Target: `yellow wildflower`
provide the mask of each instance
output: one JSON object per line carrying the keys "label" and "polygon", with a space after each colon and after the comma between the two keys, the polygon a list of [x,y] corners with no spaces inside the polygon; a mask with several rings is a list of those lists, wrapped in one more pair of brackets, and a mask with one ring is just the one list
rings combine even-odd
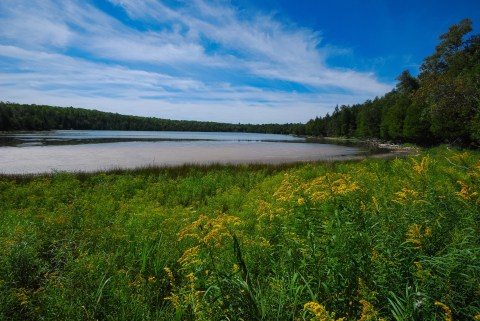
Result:
{"label": "yellow wildflower", "polygon": [[206,215],[201,215],[198,219],[188,226],[182,229],[179,233],[179,240],[189,237],[195,239],[201,243],[209,247],[221,247],[223,238],[232,238],[230,229],[241,224],[241,222],[239,218],[222,213],[215,218],[209,219]]}
{"label": "yellow wildflower", "polygon": [[452,312],[450,308],[442,302],[436,301],[434,304],[441,307],[445,316],[445,321],[452,321]]}
{"label": "yellow wildflower", "polygon": [[136,278],[132,281],[129,281],[128,283],[129,287],[136,288],[138,288],[142,286],[146,281],[141,274],[138,274],[134,277]]}
{"label": "yellow wildflower", "polygon": [[309,302],[304,305],[304,309],[308,311],[314,315],[314,317],[310,319],[316,321],[341,321],[346,319],[344,318],[335,319],[335,317],[334,313],[330,313],[326,310],[324,306],[318,303],[314,302]]}
{"label": "yellow wildflower", "polygon": [[380,212],[380,206],[375,196],[372,196],[372,201],[374,208],[377,211],[375,212]]}
{"label": "yellow wildflower", "polygon": [[342,195],[350,193],[359,189],[359,187],[357,183],[350,180],[350,179],[351,178],[346,175],[342,175],[339,179],[336,180],[331,183],[331,190],[334,195]]}
{"label": "yellow wildflower", "polygon": [[181,307],[180,299],[179,295],[176,292],[177,289],[175,283],[175,279],[173,273],[170,268],[166,267],[164,269],[165,273],[166,272],[169,283],[172,289],[170,295],[164,298],[165,300],[169,301],[177,308]]}
{"label": "yellow wildflower", "polygon": [[411,226],[410,224],[406,233],[406,241],[412,244],[415,249],[420,249],[426,238],[428,238],[431,234],[431,229],[428,227],[422,227],[421,225],[417,224],[412,224]]}
{"label": "yellow wildflower", "polygon": [[336,196],[345,195],[355,191],[359,189],[359,185],[355,182],[351,180],[351,177],[345,174],[327,174],[327,175],[315,178],[315,179],[308,183],[302,184],[302,188],[307,196],[309,196],[312,201],[317,203],[322,202]]}
{"label": "yellow wildflower", "polygon": [[184,268],[194,266],[196,266],[202,263],[202,260],[198,258],[200,257],[198,255],[200,250],[200,246],[196,246],[186,249],[181,257],[177,260]]}
{"label": "yellow wildflower", "polygon": [[362,211],[366,211],[367,208],[364,202],[362,200],[360,203],[360,208]]}
{"label": "yellow wildflower", "polygon": [[[293,187],[299,185],[298,183],[298,179],[295,177],[292,178],[289,174],[285,174],[285,176],[279,187],[277,189],[274,194],[274,197],[279,201],[285,202],[290,201],[293,197],[296,191],[297,190]],[[292,184],[292,180],[293,182],[295,184]]]}
{"label": "yellow wildflower", "polygon": [[422,262],[415,261],[414,264],[416,268],[416,270],[414,273],[415,277],[416,277],[423,282],[424,282],[429,278],[432,276],[430,271],[425,269],[421,263]]}
{"label": "yellow wildflower", "polygon": [[461,181],[457,181],[457,182],[461,187],[461,191],[454,193],[458,196],[466,200],[471,200],[473,197],[478,196],[478,192],[474,191],[472,191],[472,188],[468,186],[468,185]]}
{"label": "yellow wildflower", "polygon": [[361,318],[357,321],[385,321],[385,319],[379,317],[377,312],[372,304],[366,300],[361,300],[359,301],[362,305],[362,307]]}
{"label": "yellow wildflower", "polygon": [[466,151],[462,153],[458,153],[451,157],[452,160],[458,162],[465,162],[470,158],[471,154],[467,151]]}
{"label": "yellow wildflower", "polygon": [[237,264],[233,264],[232,269],[232,273],[237,273],[239,270],[239,266]]}
{"label": "yellow wildflower", "polygon": [[371,261],[374,262],[378,260],[380,256],[380,255],[377,249],[373,248],[371,252]]}
{"label": "yellow wildflower", "polygon": [[258,219],[259,220],[263,219],[264,217],[268,217],[271,222],[275,217],[275,214],[271,207],[272,207],[270,203],[267,202],[260,199],[257,211]]}
{"label": "yellow wildflower", "polygon": [[19,289],[15,289],[15,295],[17,299],[20,303],[20,305],[25,305],[29,303],[29,295],[31,295],[32,291],[33,290],[28,290],[24,288],[17,288]]}
{"label": "yellow wildflower", "polygon": [[424,157],[423,157],[420,163],[415,159],[411,157],[411,161],[415,164],[413,164],[412,168],[418,175],[422,175],[423,174],[427,171],[429,163],[430,163],[430,159],[428,156]]}
{"label": "yellow wildflower", "polygon": [[196,278],[193,272],[192,272],[187,275],[188,283],[189,285],[191,290],[195,290],[195,282]]}
{"label": "yellow wildflower", "polygon": [[403,204],[412,203],[416,204],[417,203],[424,203],[425,201],[421,199],[423,196],[423,194],[414,190],[408,189],[407,187],[403,187],[401,191],[394,193],[397,197],[391,201],[398,204]]}
{"label": "yellow wildflower", "polygon": [[164,270],[166,272],[169,282],[169,283],[172,288],[175,287],[175,279],[173,273],[169,267],[165,267]]}

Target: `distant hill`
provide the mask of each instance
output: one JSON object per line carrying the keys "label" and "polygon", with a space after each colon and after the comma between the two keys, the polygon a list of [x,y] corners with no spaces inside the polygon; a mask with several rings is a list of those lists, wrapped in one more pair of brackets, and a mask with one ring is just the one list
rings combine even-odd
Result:
{"label": "distant hill", "polygon": [[88,130],[131,130],[154,131],[187,131],[210,132],[247,132],[281,134],[295,134],[300,135],[304,134],[305,124],[235,124],[214,122],[198,121],[173,120],[149,117],[132,116],[73,107],[56,107],[44,105],[32,105],[7,102],[0,102],[0,131],[44,130],[65,129]]}

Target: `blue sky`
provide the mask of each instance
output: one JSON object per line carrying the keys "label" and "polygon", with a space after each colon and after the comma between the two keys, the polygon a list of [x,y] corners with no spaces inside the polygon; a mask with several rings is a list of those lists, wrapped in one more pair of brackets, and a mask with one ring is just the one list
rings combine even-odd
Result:
{"label": "blue sky", "polygon": [[238,123],[304,122],[332,111],[336,105],[360,103],[390,91],[395,86],[395,77],[407,68],[415,75],[424,58],[433,53],[440,34],[446,32],[449,26],[465,18],[473,19],[474,34],[478,32],[480,21],[480,0],[405,0],[401,1],[379,0],[143,0],[0,0],[0,100],[16,102],[80,107],[125,114],[175,119],[216,121]]}

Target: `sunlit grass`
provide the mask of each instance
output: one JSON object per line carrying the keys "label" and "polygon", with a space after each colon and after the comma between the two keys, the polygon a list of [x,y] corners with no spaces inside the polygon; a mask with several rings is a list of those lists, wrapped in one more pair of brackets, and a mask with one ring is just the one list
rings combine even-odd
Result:
{"label": "sunlit grass", "polygon": [[88,174],[57,173],[40,176],[12,176],[0,178],[0,319],[11,320],[335,320],[473,320],[480,312],[480,156],[478,152],[449,150],[443,147],[424,151],[420,155],[398,159],[284,165],[194,166],[155,168]]}

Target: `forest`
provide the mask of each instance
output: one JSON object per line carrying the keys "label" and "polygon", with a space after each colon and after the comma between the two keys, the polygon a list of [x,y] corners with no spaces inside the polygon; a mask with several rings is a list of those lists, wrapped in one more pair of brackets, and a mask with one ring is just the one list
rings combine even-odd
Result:
{"label": "forest", "polygon": [[196,131],[250,132],[303,135],[327,137],[343,137],[374,138],[402,143],[407,142],[423,145],[430,145],[445,142],[474,147],[480,145],[480,34],[472,34],[472,20],[464,19],[458,24],[452,25],[446,33],[442,34],[433,54],[425,58],[417,77],[412,76],[407,69],[396,78],[398,82],[393,90],[381,97],[351,106],[336,106],[333,113],[311,119],[305,124],[234,124],[198,121],[172,120],[148,117],[129,116],[71,107],[67,108],[0,102],[0,131],[69,129],[112,130]]}
{"label": "forest", "polygon": [[234,124],[214,122],[160,119],[162,118],[132,116],[86,109],[69,107],[65,108],[42,105],[30,105],[7,102],[0,102],[0,131],[37,130],[71,129],[82,130],[128,130],[151,131],[187,131],[210,132],[248,132],[282,134],[303,134],[304,124]]}
{"label": "forest", "polygon": [[400,142],[411,142],[421,144],[431,144],[446,142],[464,145],[473,144],[477,146],[480,142],[480,38],[478,34],[467,36],[473,30],[471,20],[465,19],[458,24],[452,25],[447,32],[439,37],[440,41],[434,53],[423,60],[418,77],[414,77],[406,69],[397,78],[398,82],[395,89],[381,97],[351,106],[337,106],[332,114],[310,120],[306,125],[305,131],[307,135],[324,136],[369,137]]}

